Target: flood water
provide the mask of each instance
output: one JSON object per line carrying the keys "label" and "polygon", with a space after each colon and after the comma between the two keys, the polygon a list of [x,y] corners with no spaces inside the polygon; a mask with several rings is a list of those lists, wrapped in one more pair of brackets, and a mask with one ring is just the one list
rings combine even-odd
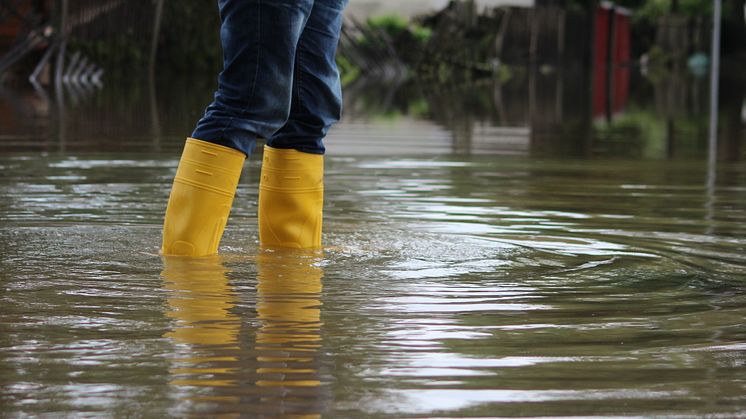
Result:
{"label": "flood water", "polygon": [[600,117],[565,85],[526,96],[531,80],[502,88],[478,86],[462,94],[414,85],[372,95],[350,90],[347,115],[328,140],[324,248],[321,252],[269,251],[259,249],[256,216],[259,157],[247,163],[219,257],[193,259],[159,257],[161,221],[183,138],[209,96],[210,84],[191,92],[176,85],[153,90],[80,92],[47,101],[28,90],[5,91],[0,166],[0,416],[53,415],[311,417],[625,416],[730,417],[746,415],[746,167],[743,162],[744,126],[740,106],[724,108],[717,161],[707,163],[707,119],[697,81],[685,81],[684,101],[659,102],[658,85],[637,81],[624,108]]}

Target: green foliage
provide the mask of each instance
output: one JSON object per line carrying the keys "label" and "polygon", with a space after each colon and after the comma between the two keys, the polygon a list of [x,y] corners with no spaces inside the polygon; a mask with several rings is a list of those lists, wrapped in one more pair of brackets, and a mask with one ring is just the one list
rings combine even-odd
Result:
{"label": "green foliage", "polygon": [[148,58],[141,45],[136,42],[132,38],[123,33],[123,35],[112,39],[104,40],[100,39],[96,40],[72,39],[69,43],[68,50],[80,52],[83,56],[104,67],[108,79],[131,78],[143,75],[147,66],[147,62]]}
{"label": "green foliage", "polygon": [[427,116],[430,111],[430,107],[428,101],[424,98],[413,98],[411,102],[408,105],[408,115],[415,117],[420,117],[422,118]]}
{"label": "green foliage", "polygon": [[[400,56],[407,56],[425,46],[432,36],[432,29],[422,26],[399,15],[393,14],[369,18],[365,23],[366,32],[374,34],[384,33],[390,39],[393,44],[394,49],[402,53]],[[358,37],[358,43],[362,46],[367,46],[376,45],[379,41],[375,39],[370,39],[365,34]]]}
{"label": "green foliage", "polygon": [[391,15],[385,15],[369,18],[366,23],[370,29],[378,30],[382,30],[394,38],[409,28],[409,23],[407,19],[399,15]]}
{"label": "green foliage", "polygon": [[651,67],[650,78],[657,81],[662,78],[667,76],[668,70],[664,68],[663,64],[667,63],[671,59],[670,55],[663,51],[661,47],[657,45],[653,45],[650,49],[648,53],[649,61],[651,63]]}
{"label": "green foliage", "polygon": [[[672,0],[647,0],[639,7],[633,9],[633,17],[635,21],[641,21],[656,22],[662,16],[672,13]],[[694,16],[711,15],[712,11],[712,2],[709,0],[679,0],[678,13],[689,16]]]}
{"label": "green foliage", "polygon": [[502,65],[498,67],[497,76],[497,80],[501,83],[505,83],[511,79],[513,75],[511,70],[509,66],[505,65]]}
{"label": "green foliage", "polygon": [[336,58],[336,62],[341,75],[341,81],[343,86],[346,86],[358,79],[361,74],[361,69],[357,66],[353,64],[350,60],[343,56],[338,54]]}
{"label": "green foliage", "polygon": [[410,28],[411,33],[416,40],[424,45],[429,41],[432,35],[432,30],[426,27],[418,25],[413,25]]}
{"label": "green foliage", "polygon": [[665,151],[666,126],[665,121],[648,109],[640,109],[631,105],[623,114],[617,117],[609,124],[599,122],[593,125],[596,134],[604,148],[610,151],[624,148],[627,155],[636,154],[645,158],[655,158],[662,157]]}

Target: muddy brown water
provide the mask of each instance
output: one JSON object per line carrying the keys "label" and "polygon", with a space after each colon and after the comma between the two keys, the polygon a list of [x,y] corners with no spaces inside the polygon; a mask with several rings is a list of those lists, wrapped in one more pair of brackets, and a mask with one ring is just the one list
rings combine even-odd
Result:
{"label": "muddy brown water", "polygon": [[0,176],[0,416],[215,416],[219,414],[268,417],[302,415],[309,417],[623,416],[728,417],[744,415],[746,408],[746,167],[737,159],[720,159],[714,167],[705,160],[706,140],[696,124],[678,133],[683,156],[656,155],[661,138],[643,142],[649,155],[615,155],[616,134],[593,140],[579,152],[544,153],[537,126],[469,122],[458,127],[413,114],[368,116],[352,103],[352,114],[330,136],[327,162],[324,249],[318,252],[268,251],[258,248],[256,217],[258,157],[247,164],[219,257],[192,259],[158,257],[162,217],[182,140],[178,123],[156,136],[149,121],[138,135],[117,135],[111,124],[84,119],[74,108],[65,115],[71,134],[62,139],[55,118],[31,118],[4,138]]}

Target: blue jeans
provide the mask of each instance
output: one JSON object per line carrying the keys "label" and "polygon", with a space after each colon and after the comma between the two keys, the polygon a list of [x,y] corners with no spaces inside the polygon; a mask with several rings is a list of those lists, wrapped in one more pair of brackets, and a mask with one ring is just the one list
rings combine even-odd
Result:
{"label": "blue jeans", "polygon": [[343,18],[343,12],[348,0],[219,0],[224,67],[218,78],[218,88],[211,103],[192,134],[194,138],[234,148],[250,156],[257,138],[265,138],[268,146],[318,154],[324,154],[323,139],[332,125],[339,120],[342,106],[340,77],[334,60]]}

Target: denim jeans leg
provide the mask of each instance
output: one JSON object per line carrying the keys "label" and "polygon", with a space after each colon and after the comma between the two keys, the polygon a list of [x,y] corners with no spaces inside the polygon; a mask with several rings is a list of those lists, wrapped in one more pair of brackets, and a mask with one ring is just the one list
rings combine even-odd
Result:
{"label": "denim jeans leg", "polygon": [[340,78],[335,59],[343,18],[343,12],[348,0],[315,0],[309,19],[300,37],[296,55],[291,107],[289,120],[279,131],[267,139],[267,145],[276,148],[290,148],[313,154],[324,154],[325,150],[323,140],[331,126],[340,119],[342,103],[342,95]]}
{"label": "denim jeans leg", "polygon": [[250,156],[257,137],[269,138],[286,123],[289,116],[292,98],[292,84],[298,42],[313,8],[314,0],[219,0],[218,4],[221,20],[221,41],[223,49],[224,67],[218,78],[218,88],[211,103],[192,134],[194,138],[234,148]]}

